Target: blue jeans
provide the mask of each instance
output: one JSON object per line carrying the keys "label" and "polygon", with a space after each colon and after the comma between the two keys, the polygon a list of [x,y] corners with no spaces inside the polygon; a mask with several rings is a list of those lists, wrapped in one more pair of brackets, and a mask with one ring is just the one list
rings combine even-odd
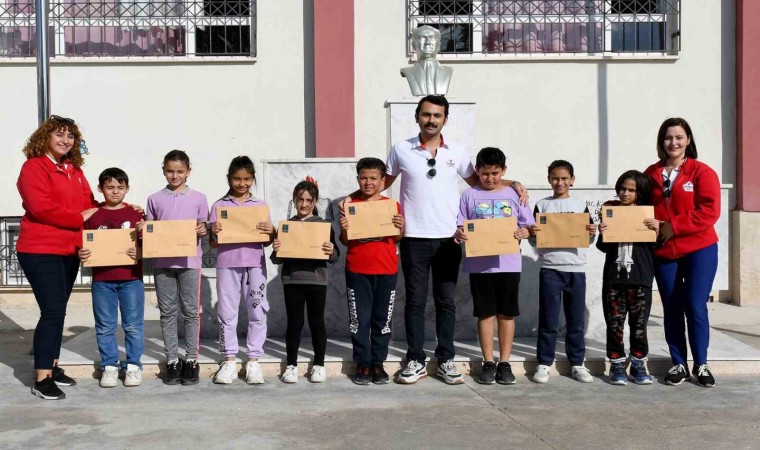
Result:
{"label": "blue jeans", "polygon": [[568,359],[572,365],[582,365],[585,357],[585,343],[584,339],[585,319],[585,298],[586,278],[584,272],[564,272],[542,267],[539,273],[539,320],[537,346],[537,357],[539,364],[550,365],[554,362],[561,307],[564,306],[564,311],[566,326],[565,348]]}
{"label": "blue jeans", "polygon": [[93,312],[95,320],[96,338],[101,358],[100,367],[119,365],[119,349],[117,344],[116,333],[119,310],[125,337],[126,361],[122,363],[122,368],[126,368],[127,363],[142,367],[140,360],[144,347],[143,325],[144,317],[144,287],[142,279],[128,281],[92,281]]}

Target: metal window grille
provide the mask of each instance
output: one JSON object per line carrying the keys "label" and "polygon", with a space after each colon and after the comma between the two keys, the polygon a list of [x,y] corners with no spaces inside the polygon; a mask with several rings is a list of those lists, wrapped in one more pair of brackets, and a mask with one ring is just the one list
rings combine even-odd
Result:
{"label": "metal window grille", "polygon": [[[429,25],[441,30],[441,54],[487,54],[502,55],[531,53],[578,54],[611,53],[642,53],[651,52],[677,54],[680,50],[680,14],[681,0],[407,0],[409,32],[422,25]],[[413,53],[411,40],[408,36],[408,53]]]}
{"label": "metal window grille", "polygon": [[[0,287],[28,287],[29,284],[18,261],[16,245],[20,230],[21,217],[2,217],[0,221]],[[203,268],[215,268],[216,262],[217,250],[210,247],[207,235],[202,242],[203,254],[202,258]],[[85,287],[90,285],[92,281],[92,272],[90,268],[81,267],[74,286]],[[154,281],[151,260],[147,259],[143,261],[143,280],[146,285],[152,285]]]}
{"label": "metal window grille", "polygon": [[[54,0],[50,2],[49,27],[50,56],[74,57],[202,57],[207,56],[247,57],[256,56],[256,0]],[[0,57],[32,57],[36,55],[35,34],[35,0],[0,0]]]}

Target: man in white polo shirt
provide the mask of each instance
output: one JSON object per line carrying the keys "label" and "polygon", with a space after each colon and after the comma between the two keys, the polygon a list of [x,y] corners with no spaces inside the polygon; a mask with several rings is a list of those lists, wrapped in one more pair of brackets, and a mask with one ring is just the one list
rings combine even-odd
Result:
{"label": "man in white polo shirt", "polygon": [[[471,186],[478,183],[478,177],[471,162],[468,149],[444,139],[440,131],[448,120],[449,104],[445,97],[429,95],[419,101],[415,115],[420,131],[419,135],[394,145],[387,159],[386,190],[401,174],[400,199],[405,219],[404,234],[400,244],[400,254],[406,289],[405,326],[408,345],[406,367],[399,375],[397,381],[403,384],[411,384],[428,375],[425,366],[426,355],[423,349],[425,329],[424,316],[428,290],[429,275],[432,268],[434,298],[436,310],[436,331],[438,343],[435,353],[438,363],[438,375],[448,384],[462,384],[463,379],[454,362],[455,291],[462,254],[461,247],[453,241],[459,202],[457,180],[461,177]],[[505,184],[513,183],[505,179]]]}

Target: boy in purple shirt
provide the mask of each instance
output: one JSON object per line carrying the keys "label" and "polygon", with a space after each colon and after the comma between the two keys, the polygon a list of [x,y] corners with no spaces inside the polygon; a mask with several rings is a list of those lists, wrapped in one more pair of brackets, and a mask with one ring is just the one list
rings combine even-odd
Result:
{"label": "boy in purple shirt", "polygon": [[[514,317],[519,315],[518,293],[522,264],[521,253],[478,257],[465,257],[464,271],[470,274],[470,285],[474,308],[474,316],[478,318],[478,335],[484,359],[480,382],[484,384],[515,384],[515,379],[508,361],[512,350],[515,326]],[[476,170],[480,184],[465,191],[461,196],[455,241],[466,242],[467,237],[462,228],[465,220],[507,217],[517,217],[518,228],[514,233],[515,239],[524,239],[529,237],[528,225],[533,224],[534,220],[529,207],[520,205],[518,197],[513,189],[503,186],[501,180],[506,171],[506,157],[499,148],[485,147],[476,156]],[[493,355],[494,318],[498,326],[500,359],[497,367]]]}

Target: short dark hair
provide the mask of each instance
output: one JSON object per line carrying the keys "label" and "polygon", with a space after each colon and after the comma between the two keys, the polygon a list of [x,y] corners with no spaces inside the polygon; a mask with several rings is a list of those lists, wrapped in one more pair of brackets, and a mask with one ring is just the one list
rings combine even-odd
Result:
{"label": "short dark hair", "polygon": [[361,170],[379,170],[382,177],[386,175],[387,168],[385,163],[381,160],[377,158],[371,157],[361,158],[357,163],[356,166],[357,175],[359,175]]}
{"label": "short dark hair", "polygon": [[129,185],[129,180],[128,176],[125,171],[119,168],[113,167],[104,170],[99,176],[99,186],[101,187],[110,180],[116,180],[119,184],[123,184],[128,187]]}
{"label": "short dark hair", "polygon": [[619,192],[624,182],[631,178],[636,183],[636,205],[651,205],[651,185],[650,178],[637,170],[630,170],[623,173],[617,180],[615,184],[615,193]]}
{"label": "short dark hair", "polygon": [[550,175],[553,170],[559,168],[565,168],[569,173],[571,177],[574,177],[574,170],[573,165],[569,162],[565,160],[555,160],[549,165],[547,174]]}
{"label": "short dark hair", "polygon": [[667,160],[667,155],[664,148],[663,142],[668,128],[676,126],[679,126],[683,128],[690,140],[690,142],[685,151],[685,156],[688,158],[698,159],[697,149],[691,128],[685,119],[676,117],[677,118],[669,118],[662,123],[657,134],[657,150],[658,158],[663,162]]}
{"label": "short dark hair", "polygon": [[501,168],[506,168],[506,157],[504,153],[498,148],[492,147],[485,147],[479,151],[476,157],[476,167],[493,166],[497,166]]}
{"label": "short dark hair", "polygon": [[415,110],[415,117],[418,117],[422,104],[425,102],[444,107],[444,117],[448,117],[449,113],[449,103],[445,96],[441,95],[428,95],[419,100],[418,104]]}
{"label": "short dark hair", "polygon": [[175,149],[166,154],[163,161],[162,166],[167,164],[167,162],[172,161],[178,161],[184,163],[189,170],[190,168],[190,159],[188,155],[184,151]]}

